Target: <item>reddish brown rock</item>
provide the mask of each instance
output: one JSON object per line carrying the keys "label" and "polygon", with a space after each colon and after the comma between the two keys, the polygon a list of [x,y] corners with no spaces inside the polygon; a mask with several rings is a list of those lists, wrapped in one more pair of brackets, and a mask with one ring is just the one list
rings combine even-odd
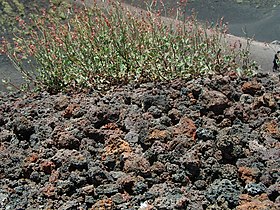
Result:
{"label": "reddish brown rock", "polygon": [[272,137],[280,139],[280,131],[279,126],[276,120],[274,120],[264,123],[264,125],[262,127],[266,133],[272,136]]}
{"label": "reddish brown rock", "polygon": [[192,105],[196,103],[197,101],[193,95],[193,93],[189,93],[188,96],[190,101]]}
{"label": "reddish brown rock", "polygon": [[110,198],[106,199],[103,199],[98,201],[92,206],[90,210],[112,210],[114,209],[114,205],[112,199]]}
{"label": "reddish brown rock", "polygon": [[148,160],[146,158],[135,155],[130,155],[125,162],[124,167],[124,171],[128,172],[135,172],[141,174],[146,174],[150,172],[150,164]]}
{"label": "reddish brown rock", "polygon": [[145,140],[145,142],[144,140],[145,145],[151,145],[152,143],[156,141],[165,142],[169,140],[171,136],[170,132],[166,131],[168,130],[163,130],[155,129],[149,132],[148,136]]}
{"label": "reddish brown rock", "polygon": [[42,190],[43,194],[47,197],[51,197],[55,196],[55,186],[52,184],[48,184],[42,188]]}
{"label": "reddish brown rock", "polygon": [[242,180],[246,183],[255,182],[258,175],[259,175],[260,171],[256,168],[243,167],[239,167],[238,170],[239,176],[241,180]]}
{"label": "reddish brown rock", "polygon": [[51,161],[49,161],[45,160],[47,161],[43,161],[40,163],[40,167],[43,172],[47,174],[51,174],[52,170],[53,169],[55,168],[55,164]]}
{"label": "reddish brown rock", "polygon": [[262,106],[268,107],[273,109],[274,108],[277,106],[276,100],[275,99],[273,95],[274,94],[269,93],[265,93],[261,96],[256,98],[255,99],[252,105],[253,109],[257,109],[261,107]]}
{"label": "reddish brown rock", "polygon": [[256,81],[248,81],[250,82],[246,82],[243,84],[241,89],[244,93],[254,95],[256,92],[261,90],[262,86],[261,84]]}
{"label": "reddish brown rock", "polygon": [[165,169],[165,165],[160,162],[155,162],[151,167],[151,169],[150,169],[152,173],[161,174]]}
{"label": "reddish brown rock", "polygon": [[266,194],[263,194],[259,196],[255,196],[253,197],[247,194],[241,194],[240,197],[240,205],[238,205],[236,209],[239,210],[275,210],[279,209],[273,202],[269,200]]}
{"label": "reddish brown rock", "polygon": [[52,183],[56,183],[58,181],[59,177],[59,172],[55,170],[52,170],[51,174],[49,178],[49,182]]}
{"label": "reddish brown rock", "polygon": [[32,153],[30,157],[29,155],[25,160],[26,163],[35,163],[38,159],[38,157],[39,159],[38,154],[34,153]]}
{"label": "reddish brown rock", "polygon": [[272,93],[264,93],[263,96],[262,95],[264,105],[270,108],[275,108],[277,105],[276,101]]}
{"label": "reddish brown rock", "polygon": [[205,104],[207,109],[216,113],[221,113],[225,110],[224,109],[228,107],[228,103],[229,101],[226,95],[225,95],[221,92],[213,90],[209,91],[205,89],[202,95],[202,100]]}
{"label": "reddish brown rock", "polygon": [[152,131],[152,133],[151,131],[149,137],[147,138],[154,140],[165,139],[168,135],[167,131],[165,130],[160,130],[156,129]]}
{"label": "reddish brown rock", "polygon": [[74,103],[75,104],[69,104],[65,110],[64,111],[62,115],[62,116],[66,118],[70,118],[76,113],[77,113],[80,108],[80,107],[79,105]]}
{"label": "reddish brown rock", "polygon": [[141,186],[143,187],[146,188],[143,185],[145,181],[146,180],[142,177],[134,174],[134,173],[130,173],[120,177],[116,182],[118,185],[119,186],[119,190],[123,192],[123,195],[122,193],[123,200],[127,201],[131,198],[133,194],[136,194],[140,192],[143,192],[143,188],[141,191]]}
{"label": "reddish brown rock", "polygon": [[111,139],[107,144],[104,149],[104,153],[102,154],[102,158],[104,159],[108,156],[113,155],[113,156],[117,155],[118,156],[122,154],[124,157],[129,156],[132,151],[131,147],[128,142],[124,141],[126,140],[118,139]]}
{"label": "reddish brown rock", "polygon": [[179,124],[174,127],[174,135],[186,135],[186,136],[195,140],[196,136],[196,129],[197,129],[194,123],[190,118],[186,117],[182,117],[179,122]]}
{"label": "reddish brown rock", "polygon": [[60,149],[78,149],[80,145],[80,141],[72,134],[67,130],[67,126],[65,129],[64,126],[58,126],[54,129],[52,141],[54,145]]}

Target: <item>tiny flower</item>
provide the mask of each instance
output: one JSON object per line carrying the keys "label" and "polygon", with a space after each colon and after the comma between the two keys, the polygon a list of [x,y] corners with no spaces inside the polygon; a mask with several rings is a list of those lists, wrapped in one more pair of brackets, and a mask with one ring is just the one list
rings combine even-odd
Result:
{"label": "tiny flower", "polygon": [[36,50],[36,46],[34,44],[30,44],[29,47],[29,52],[31,56],[35,54]]}

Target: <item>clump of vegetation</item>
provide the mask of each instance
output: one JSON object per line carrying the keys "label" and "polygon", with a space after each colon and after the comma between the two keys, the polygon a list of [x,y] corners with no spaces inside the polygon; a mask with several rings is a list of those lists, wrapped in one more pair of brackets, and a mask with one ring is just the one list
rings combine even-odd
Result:
{"label": "clump of vegetation", "polygon": [[[222,41],[227,29],[222,22],[216,26],[211,28],[201,26],[194,16],[182,18],[185,20],[163,21],[161,17],[161,11],[153,11],[153,7],[157,1],[150,3],[148,11],[136,12],[130,10],[117,1],[107,1],[106,6],[101,6],[94,2],[90,8],[83,5],[71,4],[51,4],[50,10],[42,10],[42,14],[31,17],[28,22],[18,17],[19,29],[12,42],[3,39],[2,52],[9,56],[16,67],[22,74],[28,86],[35,86],[39,91],[43,89],[53,93],[71,89],[77,90],[94,88],[104,89],[117,84],[138,83],[152,81],[172,80],[178,78],[189,78],[211,74],[220,74],[230,71],[241,71],[238,62],[247,61],[246,65],[241,66],[243,71],[250,72],[254,67],[253,63],[248,63],[248,51],[242,54],[240,48],[229,49]],[[180,9],[186,1],[179,1],[183,4],[178,7],[177,19],[181,19],[185,14]]]}

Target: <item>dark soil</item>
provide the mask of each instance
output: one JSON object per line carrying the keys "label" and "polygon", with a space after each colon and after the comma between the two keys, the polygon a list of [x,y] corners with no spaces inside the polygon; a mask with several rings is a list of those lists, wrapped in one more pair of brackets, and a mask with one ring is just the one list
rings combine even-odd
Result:
{"label": "dark soil", "polygon": [[9,94],[1,93],[0,102],[0,209],[142,209],[196,209],[237,209],[241,210],[254,209],[280,209],[280,110],[280,80],[278,75],[259,74],[253,78],[238,78],[234,73],[230,75],[207,77],[189,81],[174,81],[170,83],[147,84],[121,87],[117,87],[107,92],[94,91],[87,94],[65,94],[51,95],[44,93],[22,95],[17,93]]}

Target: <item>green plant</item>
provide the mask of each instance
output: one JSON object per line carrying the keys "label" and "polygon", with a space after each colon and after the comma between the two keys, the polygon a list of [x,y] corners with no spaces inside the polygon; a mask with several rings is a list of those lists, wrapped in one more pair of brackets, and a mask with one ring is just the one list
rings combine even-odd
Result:
{"label": "green plant", "polygon": [[[28,24],[18,16],[20,31],[15,36],[13,43],[3,40],[2,52],[6,53],[23,76],[28,85],[34,86],[38,89],[44,89],[54,93],[68,89],[74,89],[78,90],[92,88],[104,89],[117,84],[126,84],[130,82],[141,83],[139,82],[170,80],[178,78],[186,78],[195,77],[207,74],[222,73],[239,69],[236,60],[247,59],[248,54],[240,54],[237,48],[229,50],[222,42],[225,31],[223,23],[211,28],[199,24],[194,15],[186,18],[179,10],[176,20],[162,21],[160,10],[152,11],[154,4],[150,4],[149,10],[136,13],[130,10],[117,1],[107,1],[106,7],[102,7],[95,2],[90,7],[60,3],[58,7],[53,3],[49,11],[43,10],[40,16],[31,17]],[[251,64],[247,63],[243,68],[251,71]]]}

